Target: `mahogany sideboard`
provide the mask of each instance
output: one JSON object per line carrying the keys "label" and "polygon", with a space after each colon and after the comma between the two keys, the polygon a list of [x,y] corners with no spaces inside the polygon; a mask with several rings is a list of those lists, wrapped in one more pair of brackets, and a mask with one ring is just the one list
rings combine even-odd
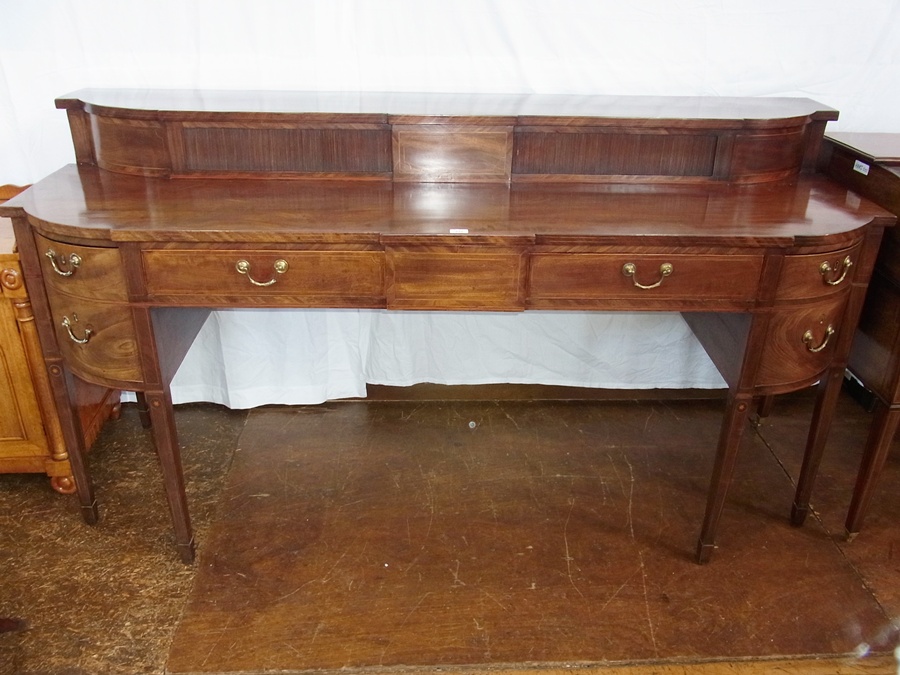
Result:
{"label": "mahogany sideboard", "polygon": [[[874,414],[846,520],[846,531],[851,538],[859,533],[900,422],[900,236],[900,232],[892,228],[884,238],[850,354],[849,369],[874,396]],[[900,214],[900,134],[842,132],[827,135],[823,148],[822,161],[823,170],[834,178],[895,214]]]}
{"label": "mahogany sideboard", "polygon": [[74,379],[140,392],[147,403],[180,556],[189,563],[195,554],[169,383],[211,307],[385,308],[392,310],[552,310],[681,312],[729,387],[696,554],[698,562],[709,561],[745,424],[754,399],[820,384],[791,519],[802,524],[844,373],[852,339],[884,228],[896,223],[893,215],[816,171],[825,126],[838,112],[807,99],[768,99],[139,91],[92,90],[73,93],[56,101],[68,114],[77,161],[42,180],[0,209],[13,220],[49,375],[60,408],[85,520],[95,522],[98,514],[71,401]]}

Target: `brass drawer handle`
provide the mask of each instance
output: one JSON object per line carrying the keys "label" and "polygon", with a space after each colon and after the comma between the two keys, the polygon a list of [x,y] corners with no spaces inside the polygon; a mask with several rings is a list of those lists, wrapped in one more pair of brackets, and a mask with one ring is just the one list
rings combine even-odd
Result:
{"label": "brass drawer handle", "polygon": [[647,290],[656,288],[660,286],[665,278],[673,273],[673,265],[670,263],[664,263],[659,267],[660,279],[652,284],[646,285],[639,283],[635,277],[637,269],[635,263],[626,263],[622,269],[624,276],[631,277],[635,287]]}
{"label": "brass drawer handle", "polygon": [[[265,282],[260,282],[252,278],[250,274],[250,263],[246,260],[241,259],[237,262],[235,267],[238,272],[247,276],[248,280],[255,286],[265,287],[270,286],[276,283],[277,277],[273,276],[273,278]],[[288,262],[282,259],[280,259],[274,262],[273,268],[276,275],[285,273],[288,268]]]}
{"label": "brass drawer handle", "polygon": [[802,340],[809,352],[814,353],[821,352],[827,345],[831,337],[835,331],[832,325],[830,323],[825,330],[825,335],[821,343],[817,346],[813,346],[814,337],[811,330],[807,330],[802,336]]}
{"label": "brass drawer handle", "polygon": [[824,262],[819,266],[819,271],[823,278],[824,283],[831,286],[836,286],[843,282],[853,264],[850,256],[848,255],[840,262],[840,276],[835,279],[834,277],[839,271],[834,269],[828,261]]}
{"label": "brass drawer handle", "polygon": [[72,276],[83,261],[80,256],[74,253],[70,254],[67,258],[65,255],[59,255],[52,249],[48,249],[44,255],[48,258],[55,273],[61,276],[66,277]]}
{"label": "brass drawer handle", "polygon": [[73,324],[78,322],[77,314],[73,313],[71,321],[67,316],[63,316],[62,325],[66,329],[71,340],[78,344],[87,344],[90,340],[94,332],[90,325],[86,326],[84,332],[84,337],[80,338],[75,335],[72,328]]}

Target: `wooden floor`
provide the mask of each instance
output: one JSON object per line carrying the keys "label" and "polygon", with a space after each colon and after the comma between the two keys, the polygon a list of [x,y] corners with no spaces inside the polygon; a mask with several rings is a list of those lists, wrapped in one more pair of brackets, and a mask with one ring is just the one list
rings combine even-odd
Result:
{"label": "wooden floor", "polygon": [[74,501],[52,493],[41,476],[0,476],[0,616],[18,620],[23,627],[0,634],[0,673],[234,673],[293,672],[590,673],[617,674],[896,673],[897,619],[900,614],[899,498],[900,450],[890,460],[873,510],[859,538],[845,543],[841,529],[869,415],[845,395],[814,495],[815,516],[801,529],[786,522],[812,400],[805,394],[779,398],[772,416],[747,432],[714,558],[706,567],[692,563],[722,401],[377,401],[238,412],[203,404],[176,409],[200,551],[198,565],[184,568],[174,555],[151,444],[132,407],[105,429],[89,460],[102,506],[102,522],[94,528],[81,524]]}

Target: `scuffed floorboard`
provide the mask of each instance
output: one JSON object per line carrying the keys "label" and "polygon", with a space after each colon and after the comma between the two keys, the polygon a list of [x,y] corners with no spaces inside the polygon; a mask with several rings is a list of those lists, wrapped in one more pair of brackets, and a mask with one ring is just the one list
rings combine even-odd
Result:
{"label": "scuffed floorboard", "polygon": [[815,518],[800,530],[786,524],[794,486],[784,468],[757,433],[747,435],[712,564],[700,567],[692,561],[721,413],[721,402],[519,402],[345,403],[252,413],[245,429],[210,538],[201,556],[199,578],[175,637],[168,665],[172,673],[264,672],[471,664],[572,664],[684,661],[846,654],[894,639],[889,619],[836,544]]}

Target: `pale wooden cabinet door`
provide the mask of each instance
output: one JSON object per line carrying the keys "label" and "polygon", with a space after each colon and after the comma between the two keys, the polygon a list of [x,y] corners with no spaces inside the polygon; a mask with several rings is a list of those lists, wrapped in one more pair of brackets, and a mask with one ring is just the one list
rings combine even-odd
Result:
{"label": "pale wooden cabinet door", "polygon": [[[44,457],[49,453],[41,419],[41,414],[37,405],[28,364],[20,336],[13,306],[10,298],[3,296],[0,302],[0,457]],[[3,257],[0,257],[0,266],[5,267]]]}

